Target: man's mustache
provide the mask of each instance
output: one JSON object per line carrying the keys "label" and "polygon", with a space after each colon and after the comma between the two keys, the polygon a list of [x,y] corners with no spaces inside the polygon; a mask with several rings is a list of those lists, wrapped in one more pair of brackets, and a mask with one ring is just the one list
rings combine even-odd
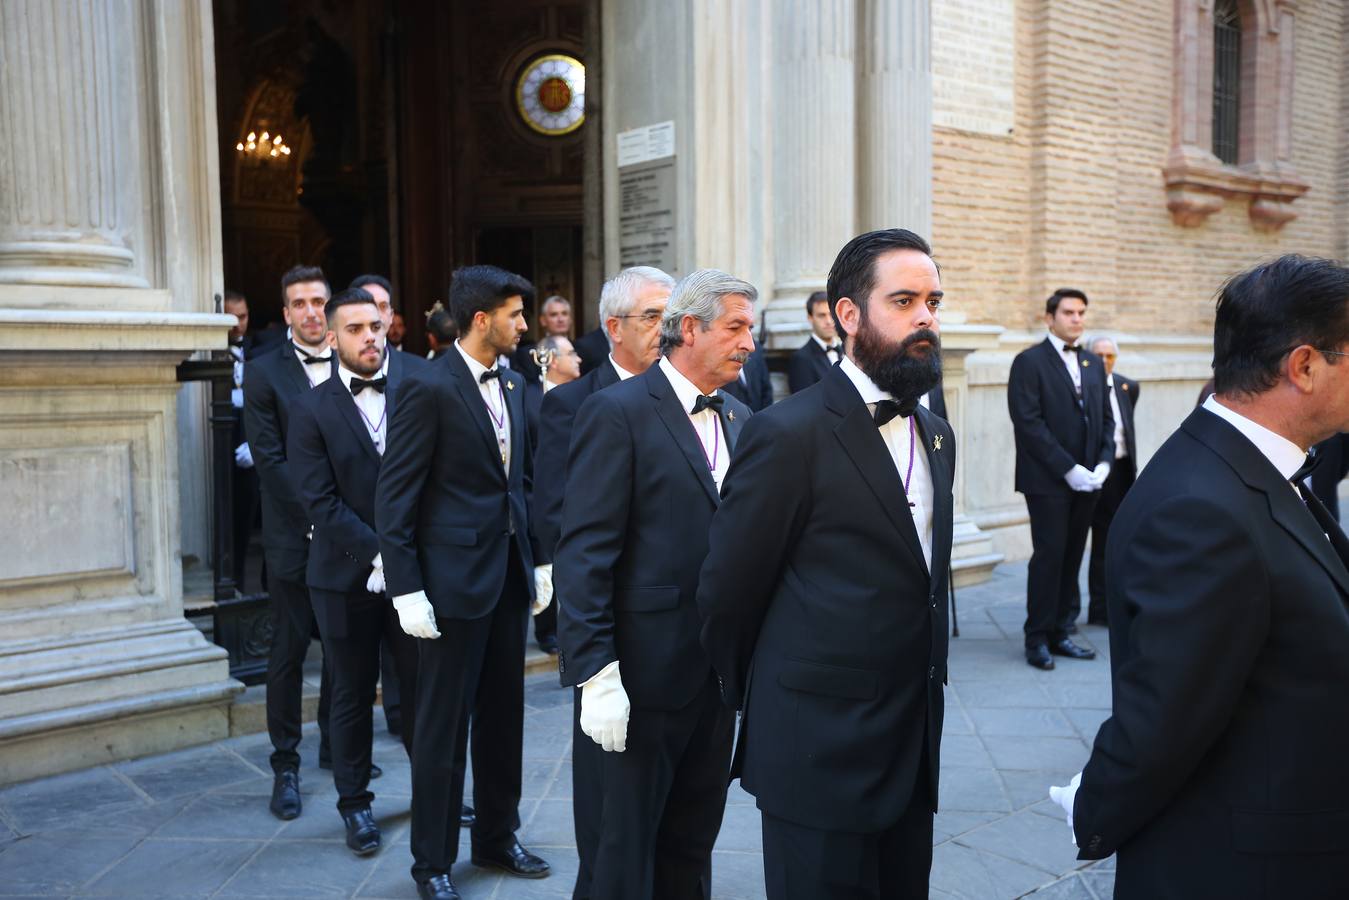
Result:
{"label": "man's mustache", "polygon": [[940,339],[937,333],[929,329],[925,328],[914,332],[900,342],[898,350],[907,351],[915,344],[922,341],[929,342],[936,351],[940,352]]}
{"label": "man's mustache", "polygon": [[731,355],[728,359],[739,363],[743,365],[747,362],[750,354],[745,352],[738,352]]}

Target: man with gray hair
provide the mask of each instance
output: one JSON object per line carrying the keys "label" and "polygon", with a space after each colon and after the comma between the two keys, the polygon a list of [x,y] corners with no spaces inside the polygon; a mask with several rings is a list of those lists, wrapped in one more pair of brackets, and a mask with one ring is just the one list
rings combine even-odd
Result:
{"label": "man with gray hair", "polygon": [[753,348],[755,287],[726,273],[710,269],[693,272],[676,285],[659,324],[660,361],[639,376],[593,394],[580,407],[571,444],[561,540],[555,554],[559,608],[559,668],[564,685],[577,687],[578,732],[573,749],[573,782],[581,862],[575,896],[599,898],[710,897],[710,858],[724,809],[734,718],[698,639],[700,622],[695,602],[700,567],[708,549],[708,528],[720,501],[719,487],[750,409],[718,388],[735,379]]}

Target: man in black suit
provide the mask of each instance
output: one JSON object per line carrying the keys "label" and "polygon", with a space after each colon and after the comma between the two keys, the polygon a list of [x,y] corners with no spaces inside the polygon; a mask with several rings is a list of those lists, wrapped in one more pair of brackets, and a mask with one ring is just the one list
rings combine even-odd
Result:
{"label": "man in black suit", "polygon": [[661,319],[661,360],[641,375],[591,395],[580,408],[571,445],[562,536],[555,557],[559,613],[559,668],[564,686],[577,686],[581,732],[575,744],[574,795],[599,811],[598,844],[577,883],[576,896],[621,900],[710,897],[711,854],[724,809],[735,714],[721,703],[716,677],[698,640],[697,578],[708,548],[707,533],[738,436],[752,411],[717,388],[733,380],[753,349],[755,287],[726,273],[711,269],[692,272],[675,286]]}
{"label": "man in black suit", "polygon": [[[251,360],[244,386],[244,418],[251,454],[260,481],[263,529],[262,533],[273,628],[266,683],[267,728],[274,748],[270,761],[275,777],[270,809],[278,818],[293,819],[301,813],[298,748],[301,738],[303,665],[314,631],[314,616],[305,582],[310,522],[296,490],[297,480],[287,464],[286,438],[292,404],[314,386],[324,383],[335,369],[333,350],[327,345],[324,309],[331,293],[321,268],[296,265],[282,276],[283,312],[290,336],[275,349]],[[318,717],[321,736],[320,758],[326,755],[328,740],[328,668],[325,661]]]}
{"label": "man in black suit", "polygon": [[918,404],[940,375],[939,310],[943,291],[926,241],[909,231],[894,229],[857,236],[840,251],[829,274],[828,296],[845,342],[845,358],[816,385],[775,405],[749,422],[726,481],[698,591],[703,642],[724,685],[725,700],[744,710],[733,771],[762,812],[765,877],[768,897],[926,897],[931,860],[948,641],[947,578],[952,536],[952,483],[956,447],[950,426]]}
{"label": "man in black suit", "polygon": [[[576,381],[548,394],[541,407],[540,439],[535,460],[534,505],[530,516],[537,540],[536,590],[540,597],[551,596],[553,561],[561,532],[563,504],[567,475],[567,459],[575,417],[580,406],[591,394],[644,372],[659,359],[660,322],[675,280],[661,270],[651,267],[630,267],[603,284],[598,308],[610,349],[602,363]],[[573,796],[573,813],[579,860],[576,897],[585,897],[589,890],[590,873],[599,841],[600,813],[598,799],[591,793]],[[573,751],[573,783],[591,783],[602,776],[601,754],[579,728],[579,687],[574,698],[573,742],[580,751]],[[556,616],[554,612],[552,641],[543,648],[557,653]],[[554,603],[536,618],[536,625],[562,604]]]}
{"label": "man in black suit", "polygon": [[[383,564],[374,527],[374,497],[380,462],[386,446],[388,416],[396,404],[398,387],[405,375],[429,364],[387,347],[383,323],[370,292],[348,288],[327,303],[328,342],[338,356],[337,374],[295,402],[288,435],[288,461],[313,530],[305,577],[332,674],[331,742],[338,811],[345,824],[347,845],[360,856],[377,851],[382,839],[370,809],[374,796],[369,790],[372,736],[372,707],[380,674],[381,642],[385,641],[410,704],[415,690],[417,644],[403,632],[384,592]],[[413,721],[410,708],[400,724],[403,743],[411,753]]]}
{"label": "man in black suit", "polygon": [[533,598],[533,552],[529,538],[531,455],[525,424],[523,377],[497,366],[498,358],[513,351],[524,329],[524,300],[534,289],[525,279],[492,266],[470,266],[454,272],[449,301],[461,335],[443,359],[404,380],[390,424],[389,447],[383,457],[376,496],[376,526],[388,589],[405,632],[421,639],[412,767],[412,873],[421,898],[458,898],[449,872],[457,857],[463,783],[453,776],[454,747],[461,738],[467,711],[473,710],[472,755],[476,820],[472,828],[472,863],[497,867],[520,877],[546,877],[548,864],[522,847],[515,835],[521,786],[524,633]]}
{"label": "man in black suit", "polygon": [[233,577],[236,588],[245,594],[246,557],[259,496],[258,481],[246,435],[243,419],[243,386],[246,362],[255,355],[254,340],[248,333],[250,313],[246,297],[241,293],[227,289],[223,292],[222,311],[236,317],[237,324],[229,331],[229,350],[233,360],[233,375],[232,404],[236,411],[236,418],[232,432],[235,460],[232,507],[234,544]]}
{"label": "man in black suit", "polygon": [[1012,363],[1008,384],[1008,404],[1016,445],[1015,489],[1025,496],[1031,526],[1032,554],[1028,567],[1027,608],[1024,642],[1027,662],[1038,669],[1053,670],[1053,654],[1078,659],[1094,659],[1095,651],[1077,645],[1069,637],[1081,607],[1078,575],[1094,508],[1115,456],[1114,422],[1106,386],[1106,371],[1101,359],[1079,344],[1085,326],[1086,294],[1073,288],[1062,288],[1049,297],[1045,306],[1046,339],[1018,354]]}
{"label": "man in black suit", "polygon": [[788,385],[791,393],[796,393],[818,382],[842,357],[842,345],[838,340],[826,293],[822,290],[811,293],[806,302],[806,308],[812,332],[811,337],[790,357],[788,369]]}
{"label": "man in black suit", "polygon": [[606,359],[609,352],[609,346],[605,327],[602,323],[600,326],[581,336],[574,342],[574,346],[581,358],[581,365],[582,375],[587,374],[600,366]]}
{"label": "man in black suit", "polygon": [[1304,483],[1309,447],[1349,427],[1349,271],[1328,261],[1287,255],[1232,278],[1219,294],[1214,333],[1216,391],[1162,446],[1127,495],[1113,523],[1107,553],[1113,705],[1082,775],[1050,794],[1067,810],[1082,860],[1117,855],[1115,898],[1126,900],[1208,897],[1319,900],[1343,897],[1349,850],[1349,780],[1343,776],[1349,736],[1349,540]]}
{"label": "man in black suit", "polygon": [[1091,349],[1102,361],[1106,371],[1108,396],[1114,425],[1114,457],[1109,474],[1103,484],[1093,515],[1091,527],[1091,552],[1089,564],[1089,591],[1088,624],[1108,625],[1105,582],[1105,556],[1110,524],[1125,494],[1135,481],[1137,470],[1137,449],[1134,414],[1140,394],[1139,382],[1114,372],[1119,349],[1111,337],[1100,337],[1091,342]]}

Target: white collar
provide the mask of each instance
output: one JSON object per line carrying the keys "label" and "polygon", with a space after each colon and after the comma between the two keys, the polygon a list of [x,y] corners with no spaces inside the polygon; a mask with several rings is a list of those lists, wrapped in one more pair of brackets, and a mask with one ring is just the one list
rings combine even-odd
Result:
{"label": "white collar", "polygon": [[811,337],[821,349],[827,352],[833,345],[827,343],[812,331]]}
{"label": "white collar", "polygon": [[630,372],[617,363],[611,351],[608,357],[610,363],[616,372],[620,381],[624,381],[634,377],[636,373]]}
{"label": "white collar", "polygon": [[839,367],[852,383],[860,395],[864,403],[869,405],[885,400],[894,400],[893,396],[876,385],[872,379],[858,367],[851,357],[845,356],[839,365]]}
{"label": "white collar", "polygon": [[1279,472],[1282,477],[1287,481],[1306,461],[1306,452],[1284,437],[1221,404],[1214,395],[1210,395],[1203,404],[1203,408],[1226,421],[1234,427],[1258,449]]}
{"label": "white collar", "polygon": [[288,328],[287,339],[292,348],[302,361],[306,358],[315,358],[328,360],[332,358],[332,348],[325,343],[321,349],[317,351],[312,351],[302,346],[295,342]]}
{"label": "white collar", "polygon": [[[698,397],[703,393],[690,381],[669,361],[668,357],[662,357],[658,364],[661,370],[666,376],[675,392],[680,403],[686,413],[692,415],[692,410]],[[718,393],[713,390],[712,395]]]}
{"label": "white collar", "polygon": [[[357,377],[365,379],[365,376],[360,376],[348,369],[339,361],[337,372],[345,388],[349,391],[352,379]],[[389,353],[387,347],[380,370],[368,380],[381,377],[387,377],[389,365]]]}
{"label": "white collar", "polygon": [[[1055,334],[1051,331],[1047,331],[1047,336],[1050,342],[1054,345],[1055,349],[1060,356],[1065,352],[1064,348],[1067,346],[1067,342]],[[1081,346],[1080,342],[1077,346]]]}
{"label": "white collar", "polygon": [[466,351],[458,339],[453,344],[467,365],[474,382],[480,384],[482,374],[490,370],[488,367],[484,366]]}

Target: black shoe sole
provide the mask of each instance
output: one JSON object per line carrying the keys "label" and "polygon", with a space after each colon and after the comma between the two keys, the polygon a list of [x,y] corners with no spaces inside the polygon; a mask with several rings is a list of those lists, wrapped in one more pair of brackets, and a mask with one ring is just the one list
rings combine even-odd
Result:
{"label": "black shoe sole", "polygon": [[297,810],[291,814],[287,814],[273,807],[269,807],[272,814],[277,818],[284,821],[290,821],[298,818],[301,814],[301,810]]}
{"label": "black shoe sole", "polygon": [[483,859],[479,857],[471,857],[470,861],[475,866],[482,868],[493,868],[515,877],[534,880],[548,877],[552,873],[550,868],[535,874],[521,872],[507,865],[495,861]]}
{"label": "black shoe sole", "polygon": [[371,847],[363,849],[359,849],[347,844],[348,848],[355,855],[359,857],[363,857],[372,855],[376,853],[380,850],[382,845],[380,842]]}

